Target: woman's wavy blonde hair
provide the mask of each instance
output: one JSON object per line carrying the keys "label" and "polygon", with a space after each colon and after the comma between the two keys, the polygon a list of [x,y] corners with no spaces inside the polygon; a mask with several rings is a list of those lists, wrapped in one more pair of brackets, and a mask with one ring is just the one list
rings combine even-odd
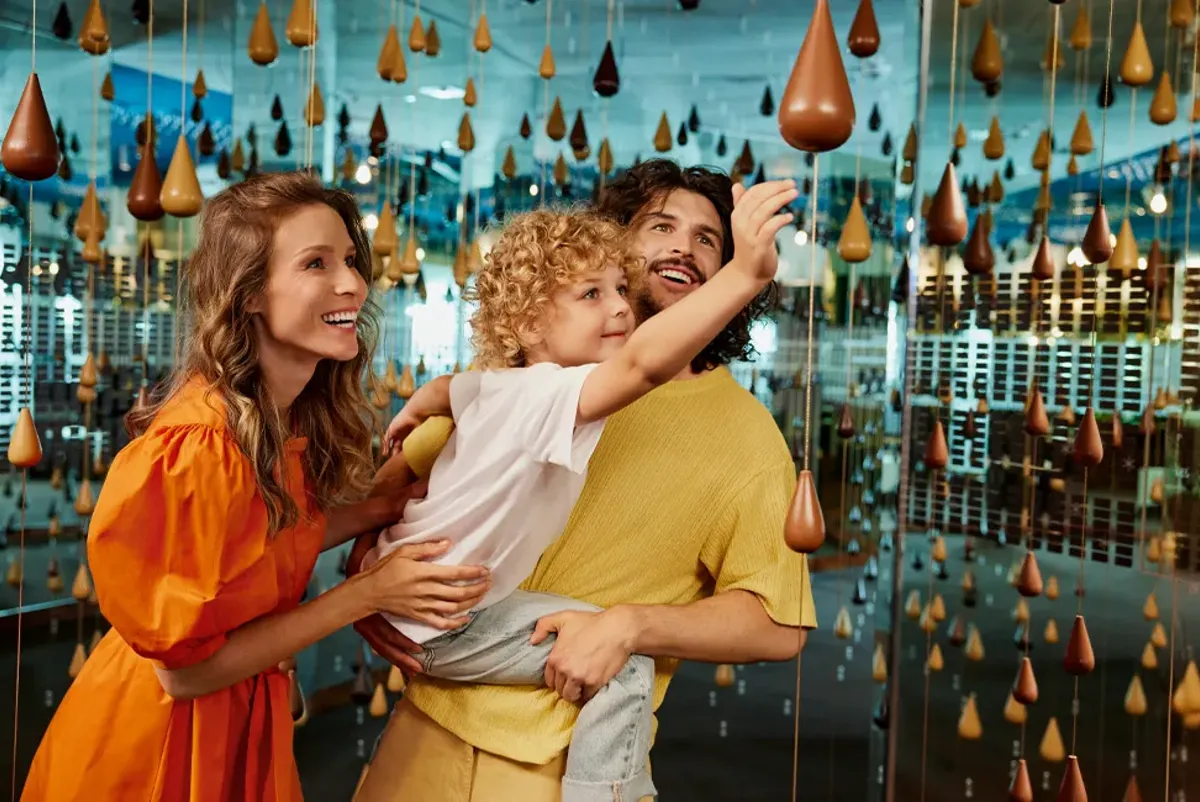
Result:
{"label": "woman's wavy blonde hair", "polygon": [[202,212],[199,242],[186,265],[182,310],[189,322],[182,356],[170,376],[153,394],[150,403],[127,414],[126,425],[132,437],[147,431],[160,409],[194,377],[201,377],[225,402],[228,431],[254,467],[258,491],[264,500],[271,535],[298,523],[301,512],[282,483],[285,442],[296,435],[309,438],[304,457],[309,500],[323,511],[365,497],[372,478],[370,409],[364,394],[363,379],[376,343],[376,310],[369,299],[357,318],[358,355],[346,362],[322,360],[311,380],[290,407],[290,421],[277,414],[260,375],[256,338],[248,306],[265,291],[277,223],[301,207],[324,203],[340,215],[356,248],[355,268],[369,284],[371,273],[370,245],[356,200],[346,191],[325,188],[315,177],[298,172],[258,175],[233,185],[207,201]]}
{"label": "woman's wavy blonde hair", "polygon": [[631,250],[632,240],[624,227],[585,210],[540,210],[520,214],[505,225],[466,294],[467,300],[479,302],[471,322],[476,367],[486,370],[525,366],[524,346],[537,332],[554,294],[562,287],[614,265],[622,270],[630,283],[630,298],[643,277],[643,259]]}

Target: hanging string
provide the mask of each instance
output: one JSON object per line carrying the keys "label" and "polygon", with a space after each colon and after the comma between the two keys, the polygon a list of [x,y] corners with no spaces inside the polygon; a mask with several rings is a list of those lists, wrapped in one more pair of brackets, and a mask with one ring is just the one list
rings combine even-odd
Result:
{"label": "hanging string", "polygon": [[306,125],[306,150],[305,154],[306,166],[311,170],[314,166],[313,162],[315,145],[315,124],[311,122],[316,98],[316,60],[318,43],[316,11],[314,7],[310,16],[309,38],[312,42],[309,55],[309,70],[308,74],[309,92],[307,104]]}
{"label": "hanging string", "polygon": [[[11,799],[16,801],[18,735],[23,623],[23,600],[26,529],[27,485],[28,469],[22,469],[21,476],[20,533],[18,560],[21,581],[18,585],[16,658],[14,691],[13,734],[11,772]],[[34,255],[33,227],[34,213],[33,183],[30,181],[28,196],[28,264],[25,295],[25,336],[23,344],[24,356],[24,381],[28,396],[28,407],[32,413],[34,396],[31,373],[30,353],[32,333],[31,319],[33,310],[32,299],[32,279]],[[32,0],[31,33],[31,73],[36,73],[37,0]]]}
{"label": "hanging string", "polygon": [[[546,78],[543,82],[543,106],[544,114],[542,122],[543,131],[551,113],[549,89],[550,80]],[[547,168],[547,161],[543,159],[541,163],[539,198],[539,203],[544,206],[546,202]],[[547,0],[546,8],[545,37],[547,49],[551,46],[551,27],[553,0]],[[535,135],[534,142],[538,140]]]}
{"label": "hanging string", "polygon": [[[150,336],[150,313],[148,300],[149,296],[151,249],[151,231],[148,223],[143,223],[140,227],[145,236],[142,323],[143,327],[142,338],[142,354],[141,387],[147,387],[149,382],[149,364],[148,360]],[[147,32],[147,81],[146,144],[143,150],[142,158],[154,158],[157,147],[157,132],[153,123],[152,100],[154,10],[154,0],[149,0]]]}

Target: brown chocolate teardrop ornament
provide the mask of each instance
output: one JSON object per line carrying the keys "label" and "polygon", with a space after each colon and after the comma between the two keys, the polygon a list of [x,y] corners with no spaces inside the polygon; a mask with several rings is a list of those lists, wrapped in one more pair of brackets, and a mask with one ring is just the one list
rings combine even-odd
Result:
{"label": "brown chocolate teardrop ornament", "polygon": [[140,220],[149,222],[161,219],[165,213],[161,204],[162,182],[155,159],[152,143],[142,148],[141,156],[135,169],[127,195],[126,206],[131,215]]}
{"label": "brown chocolate teardrop ornament", "polygon": [[1075,463],[1087,467],[1096,467],[1103,459],[1104,452],[1103,445],[1098,425],[1093,408],[1089,405],[1077,431],[1073,447],[1073,456]]}
{"label": "brown chocolate teardrop ornament", "polygon": [[995,264],[995,255],[989,239],[987,227],[983,215],[978,215],[976,219],[962,256],[964,267],[969,274],[977,276],[983,276],[991,273]]}
{"label": "brown chocolate teardrop ornament", "polygon": [[567,132],[564,114],[560,98],[556,97],[546,124],[546,133],[548,137],[554,141],[560,141],[565,137]]}
{"label": "brown chocolate teardrop ornament", "polygon": [[1055,270],[1054,262],[1051,256],[1048,237],[1043,236],[1031,264],[1031,276],[1037,281],[1048,281],[1053,279]]}
{"label": "brown chocolate teardrop ornament", "polygon": [[481,53],[485,53],[489,51],[493,44],[488,21],[486,13],[481,13],[474,33],[473,44],[475,50]]}
{"label": "brown chocolate teardrop ornament", "polygon": [[810,470],[803,470],[798,474],[797,483],[786,520],[784,534],[786,544],[794,551],[805,554],[814,553],[823,543],[825,536],[825,524],[813,476]]}
{"label": "brown chocolate teardrop ornament", "polygon": [[1095,657],[1084,619],[1082,615],[1076,615],[1073,625],[1063,663],[1065,670],[1072,675],[1079,676],[1089,674],[1095,667]]}
{"label": "brown chocolate teardrop ornament", "polygon": [[1112,256],[1113,248],[1111,232],[1105,207],[1102,200],[1097,198],[1096,205],[1081,244],[1081,250],[1092,265],[1101,264],[1107,261]]}
{"label": "brown chocolate teardrop ornament", "polygon": [[785,141],[794,148],[816,153],[834,150],[846,142],[853,131],[856,118],[856,110],[834,30],[828,0],[816,0],[814,12],[779,106],[778,117],[779,130]]}
{"label": "brown chocolate teardrop ornament", "polygon": [[859,5],[848,35],[848,48],[856,56],[860,58],[867,58],[873,55],[878,51],[880,44],[880,33],[873,5],[873,0],[860,0]]}
{"label": "brown chocolate teardrop ornament", "polygon": [[1017,676],[1012,689],[1012,695],[1014,699],[1024,705],[1031,705],[1036,703],[1038,699],[1038,687],[1030,658],[1026,656],[1020,662]]}
{"label": "brown chocolate teardrop ornament", "polygon": [[465,153],[471,152],[475,146],[475,139],[469,111],[461,118],[457,141],[458,148]]}
{"label": "brown chocolate teardrop ornament", "polygon": [[947,442],[940,418],[935,415],[927,442],[924,454],[924,463],[929,470],[939,470],[944,468],[948,465],[949,455]]}
{"label": "brown chocolate teardrop ornament", "polygon": [[926,220],[927,238],[931,245],[950,247],[958,245],[967,236],[967,217],[954,166],[951,162],[947,162],[940,184],[933,198]]}
{"label": "brown chocolate teardrop ornament", "polygon": [[1008,802],[1034,802],[1033,790],[1025,759],[1020,759],[1008,793]]}
{"label": "brown chocolate teardrop ornament", "polygon": [[1093,41],[1087,3],[1077,3],[1076,14],[1069,37],[1069,46],[1074,50],[1086,50],[1092,46]]}
{"label": "brown chocolate teardrop ornament", "polygon": [[1035,386],[1030,393],[1025,409],[1024,430],[1028,435],[1035,437],[1042,437],[1049,433],[1050,425],[1042,394]]}
{"label": "brown chocolate teardrop ornament", "polygon": [[394,24],[389,27],[379,54],[376,67],[378,75],[385,81],[391,81],[393,77],[393,66],[396,54],[400,47],[397,28]]}
{"label": "brown chocolate teardrop ornament", "polygon": [[1168,18],[1171,25],[1176,28],[1183,29],[1187,29],[1191,27],[1194,17],[1193,0],[1172,0],[1169,10]]}
{"label": "brown chocolate teardrop ornament", "polygon": [[52,177],[58,169],[60,157],[56,135],[46,105],[37,74],[30,73],[0,148],[0,161],[10,174],[27,181],[39,181]]}
{"label": "brown chocolate teardrop ornament", "polygon": [[837,434],[843,439],[848,439],[854,436],[856,431],[853,414],[853,410],[849,402],[845,402],[842,406],[837,427]]}
{"label": "brown chocolate teardrop ornament", "polygon": [[32,468],[40,462],[43,454],[39,436],[31,412],[28,407],[21,407],[16,423],[11,431],[7,454],[8,461],[14,466],[20,468]]}
{"label": "brown chocolate teardrop ornament", "polygon": [[1074,755],[1068,755],[1066,767],[1057,797],[1055,802],[1087,802],[1087,794],[1078,763],[1078,758]]}
{"label": "brown chocolate teardrop ornament", "polygon": [[1043,582],[1034,551],[1027,551],[1024,557],[1017,580],[1017,590],[1023,596],[1030,598],[1040,596],[1043,590]]}

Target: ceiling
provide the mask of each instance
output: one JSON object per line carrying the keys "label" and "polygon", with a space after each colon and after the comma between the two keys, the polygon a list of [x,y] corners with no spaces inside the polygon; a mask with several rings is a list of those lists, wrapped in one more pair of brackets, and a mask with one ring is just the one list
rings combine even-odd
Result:
{"label": "ceiling", "polygon": [[[489,185],[508,145],[513,145],[521,171],[537,172],[534,159],[552,160],[567,143],[553,143],[541,132],[549,102],[561,96],[568,126],[582,109],[593,147],[607,135],[618,164],[651,155],[654,132],[664,111],[675,133],[694,105],[701,120],[700,132],[669,154],[682,162],[730,165],[747,139],[770,175],[804,173],[803,156],[781,143],[774,114],[761,115],[759,106],[768,85],[777,103],[812,14],[813,0],[703,0],[696,11],[684,12],[674,0],[422,0],[419,15],[438,26],[443,52],[435,59],[406,52],[410,77],[402,86],[383,82],[376,74],[376,61],[388,19],[399,22],[403,41],[417,7],[412,0],[316,0],[320,30],[315,75],[324,92],[329,121],[318,134],[314,149],[333,154],[334,117],[343,103],[351,116],[350,135],[363,140],[375,108],[382,105],[393,143],[452,151],[464,107],[456,94],[473,74],[481,99],[471,114],[477,145],[463,167],[463,184]],[[938,0],[933,5],[927,117],[919,167],[924,190],[933,190],[949,152],[951,49],[961,69],[974,50],[984,15],[991,15],[1001,33],[1005,69],[1000,96],[990,100],[972,78],[956,77],[954,122],[962,121],[970,132],[959,173],[987,178],[1005,163],[986,163],[980,149],[992,114],[1000,118],[1017,174],[1009,192],[1037,183],[1029,160],[1038,133],[1048,120],[1048,81],[1040,66],[1055,8],[1061,9],[1061,35],[1066,38],[1078,6],[1090,7],[1095,45],[1083,57],[1064,47],[1068,66],[1057,77],[1055,131],[1062,151],[1081,107],[1086,107],[1099,143],[1102,120],[1094,99],[1102,75],[1109,0],[1070,0],[1060,8],[1042,0],[988,0],[958,12],[959,36],[955,45],[955,3]],[[153,71],[190,78],[201,65],[211,90],[233,93],[233,130],[240,134],[254,123],[265,156],[278,124],[269,116],[273,97],[279,95],[294,143],[304,137],[299,111],[309,83],[298,52],[283,36],[292,0],[266,0],[281,55],[271,67],[256,67],[245,53],[257,0],[188,0],[185,70],[182,0],[158,1],[154,13]],[[906,0],[874,0],[883,46],[867,61],[842,53],[859,109],[856,131],[832,169],[852,172],[854,155],[881,159],[881,140],[890,133],[897,155],[916,110],[919,75],[919,4]],[[37,0],[38,71],[52,112],[85,141],[84,163],[91,138],[94,86],[111,61],[144,70],[151,61],[145,27],[132,21],[128,0],[103,0],[114,45],[110,55],[95,60],[49,32],[59,0]],[[1117,85],[1105,157],[1110,164],[1187,133],[1185,118],[1163,129],[1148,122],[1149,88],[1138,92],[1134,132],[1129,129],[1130,89]],[[30,64],[30,0],[0,4],[0,115],[10,115]],[[609,101],[595,96],[590,83],[610,26],[621,79],[620,93]],[[1166,2],[1144,0],[1143,19],[1155,64],[1163,63]],[[1114,0],[1113,65],[1115,74],[1140,3]],[[488,15],[494,48],[481,59],[469,46],[479,9]],[[837,35],[844,40],[858,5],[854,0],[831,2]],[[548,40],[556,58],[557,76],[548,83],[537,76],[538,60]],[[88,0],[66,0],[76,33]],[[538,134],[528,143],[516,131],[526,112]],[[98,149],[103,173],[108,152],[105,127],[101,121]],[[1190,75],[1190,31],[1180,61],[1180,75]],[[883,125],[870,132],[866,120],[876,107]],[[1066,154],[1055,154],[1054,175],[1064,174]],[[1098,166],[1098,152],[1079,161],[1085,171]],[[729,149],[722,158],[714,150],[722,134]],[[1178,49],[1172,36],[1171,65]]]}

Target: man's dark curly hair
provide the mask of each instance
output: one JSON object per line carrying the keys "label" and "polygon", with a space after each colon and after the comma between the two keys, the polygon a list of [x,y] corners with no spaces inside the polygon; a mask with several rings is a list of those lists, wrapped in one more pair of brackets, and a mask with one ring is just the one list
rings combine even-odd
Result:
{"label": "man's dark curly hair", "polygon": [[[719,216],[723,233],[722,266],[733,258],[734,246],[731,228],[731,216],[733,205],[731,180],[724,172],[704,167],[681,167],[673,161],[666,159],[653,159],[634,165],[606,185],[596,204],[596,211],[627,227],[635,225],[643,214],[661,210],[671,192],[681,190],[702,196],[712,203]],[[747,360],[755,354],[750,337],[751,325],[775,307],[778,295],[777,286],[773,281],[725,327],[690,364],[694,372],[701,372],[739,360]]]}

